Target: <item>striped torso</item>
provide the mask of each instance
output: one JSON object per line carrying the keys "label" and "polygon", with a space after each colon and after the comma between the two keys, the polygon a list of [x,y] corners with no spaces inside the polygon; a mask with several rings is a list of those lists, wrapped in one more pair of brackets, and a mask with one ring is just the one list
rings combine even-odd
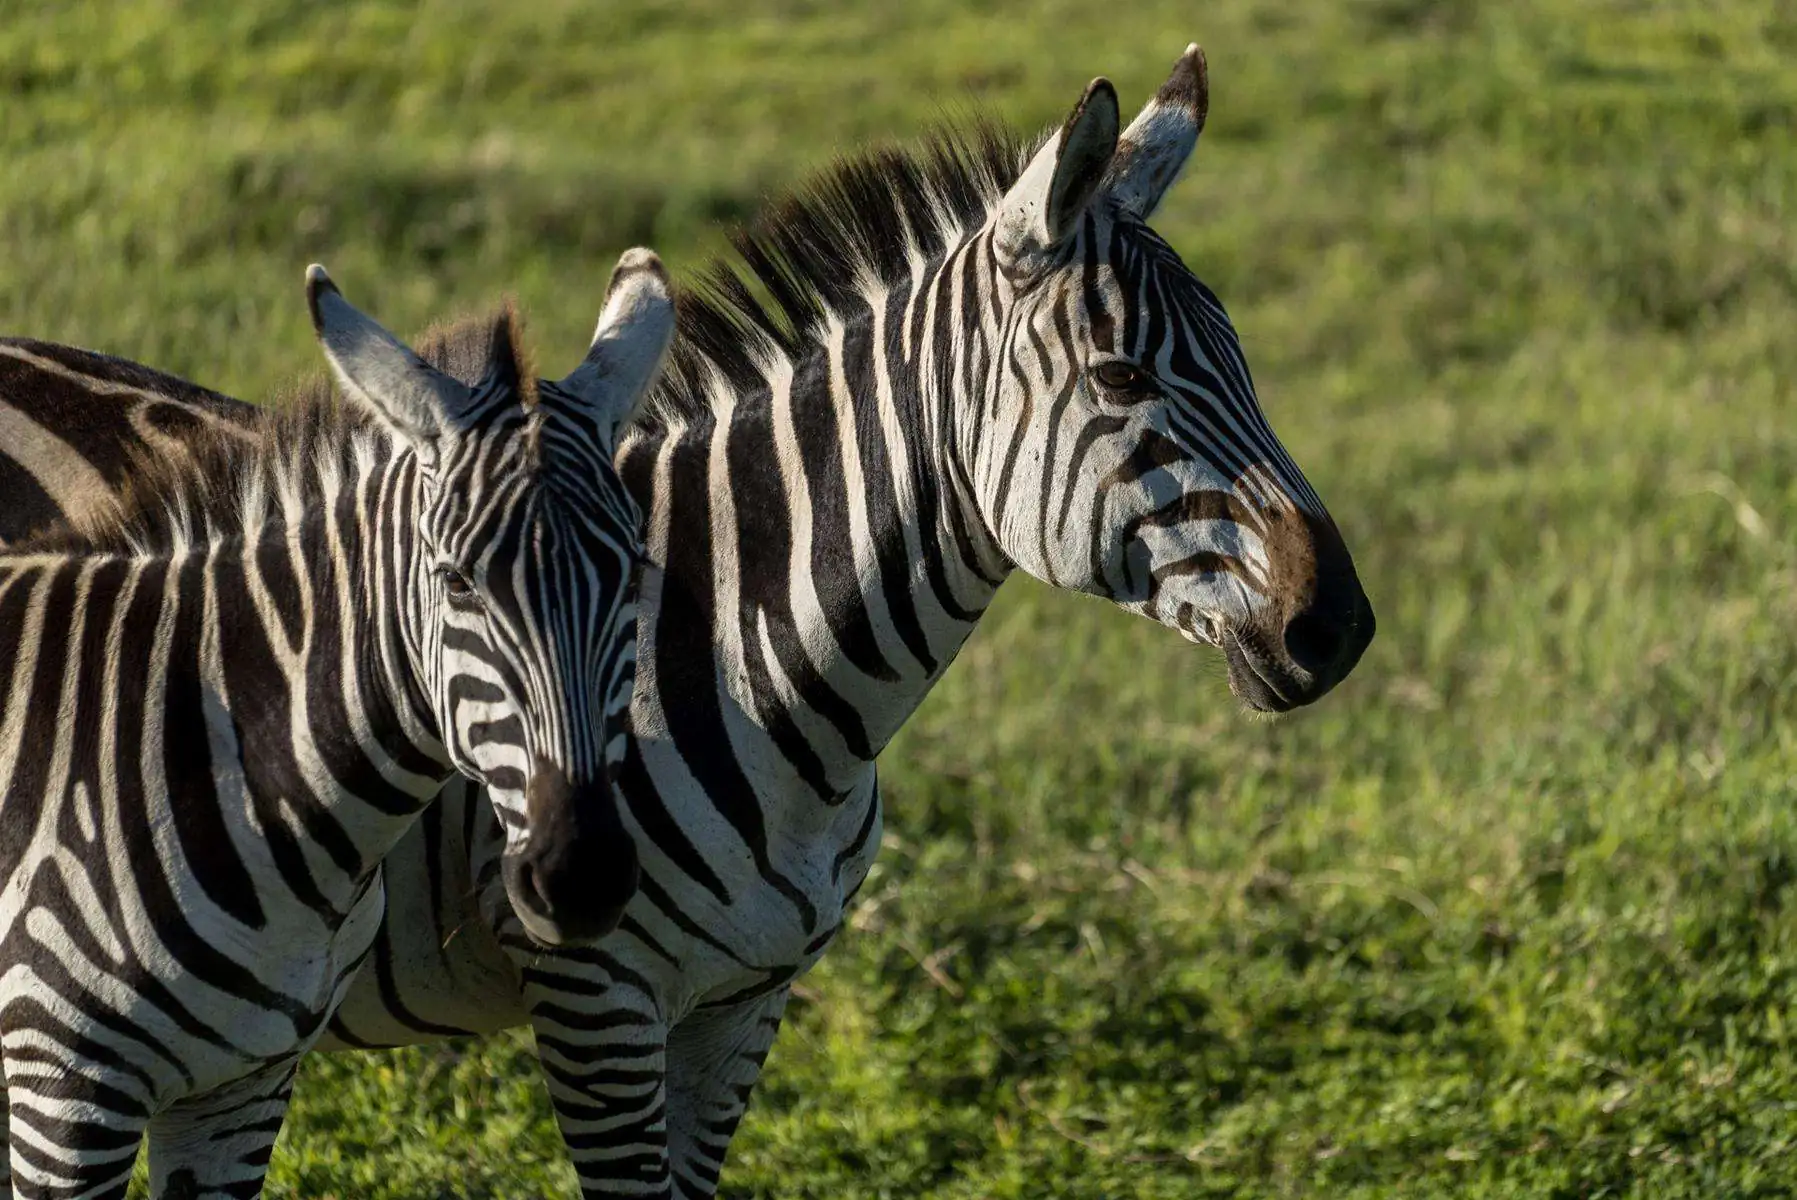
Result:
{"label": "striped torso", "polygon": [[0,446],[0,546],[114,493],[130,473],[137,452],[175,453],[203,431],[238,428],[256,412],[253,406],[130,361],[72,347],[26,339],[0,338]]}
{"label": "striped torso", "polygon": [[[133,1082],[112,1098],[130,1120],[296,1057],[316,1037],[372,942],[382,916],[379,862],[447,773],[446,764],[411,742],[370,687],[353,707],[333,675],[344,662],[378,660],[376,623],[333,605],[294,604],[280,584],[297,567],[325,588],[345,566],[369,568],[351,546],[326,550],[317,534],[287,529],[250,548],[202,546],[164,556],[30,552],[0,554],[0,927],[0,1010],[14,1119],[29,1118],[28,1092],[64,1076],[127,1075]],[[44,1064],[44,1079],[18,1078],[9,1067],[19,1054]]]}

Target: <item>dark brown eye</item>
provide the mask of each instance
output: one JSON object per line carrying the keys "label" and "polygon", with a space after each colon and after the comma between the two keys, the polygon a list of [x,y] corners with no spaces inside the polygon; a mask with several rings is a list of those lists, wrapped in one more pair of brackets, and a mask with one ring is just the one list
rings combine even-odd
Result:
{"label": "dark brown eye", "polygon": [[438,572],[443,582],[445,593],[452,603],[465,604],[479,602],[471,583],[466,576],[453,568],[443,567]]}
{"label": "dark brown eye", "polygon": [[1095,376],[1104,387],[1113,391],[1139,394],[1155,390],[1153,382],[1147,373],[1133,364],[1122,360],[1108,360],[1098,365],[1094,371]]}

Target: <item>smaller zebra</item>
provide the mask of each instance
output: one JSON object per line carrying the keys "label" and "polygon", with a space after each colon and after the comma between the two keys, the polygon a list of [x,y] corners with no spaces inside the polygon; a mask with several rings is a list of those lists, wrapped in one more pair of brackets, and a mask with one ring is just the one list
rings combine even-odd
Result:
{"label": "smaller zebra", "polygon": [[523,363],[512,309],[497,313],[471,387],[430,366],[350,305],[318,266],[307,272],[307,297],[317,335],[347,403],[315,388],[269,418],[261,437],[203,440],[194,462],[140,460],[118,504],[0,552],[0,1032],[10,1164],[0,1195],[123,1197],[145,1135],[156,1197],[258,1195],[300,1057],[319,1035],[373,941],[385,907],[380,862],[452,774],[486,783],[505,831],[505,887],[527,933],[546,947],[588,941],[611,931],[636,886],[637,861],[609,785],[632,688],[641,517],[612,465],[619,430],[659,371],[674,327],[667,279],[654,255],[634,250],[619,262],[589,355],[561,382],[537,381]]}

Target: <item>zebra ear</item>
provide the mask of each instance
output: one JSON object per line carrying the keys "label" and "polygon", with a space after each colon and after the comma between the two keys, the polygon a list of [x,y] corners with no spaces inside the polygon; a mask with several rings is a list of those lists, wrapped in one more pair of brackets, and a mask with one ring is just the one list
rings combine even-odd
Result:
{"label": "zebra ear", "polygon": [[590,348],[581,364],[558,385],[588,405],[605,433],[614,441],[620,429],[634,414],[644,396],[656,382],[673,337],[676,314],[667,275],[659,257],[645,247],[625,251],[614,270]]}
{"label": "zebra ear", "polygon": [[995,218],[994,249],[1002,266],[1013,271],[1030,269],[1044,256],[1053,252],[1071,233],[1095,193],[1116,150],[1120,115],[1114,89],[1107,79],[1095,79],[1060,130],[1045,143],[1001,201]]}
{"label": "zebra ear", "polygon": [[430,366],[371,319],[349,304],[320,265],[314,264],[306,270],[307,298],[315,331],[326,358],[345,392],[413,444],[423,454],[428,454],[442,434],[452,427],[467,409],[471,395],[469,388]]}
{"label": "zebra ear", "polygon": [[1208,112],[1208,79],[1206,58],[1197,43],[1190,44],[1174,67],[1169,78],[1122,135],[1106,183],[1107,191],[1117,200],[1121,208],[1142,220],[1150,216],[1179,174],[1196,145]]}

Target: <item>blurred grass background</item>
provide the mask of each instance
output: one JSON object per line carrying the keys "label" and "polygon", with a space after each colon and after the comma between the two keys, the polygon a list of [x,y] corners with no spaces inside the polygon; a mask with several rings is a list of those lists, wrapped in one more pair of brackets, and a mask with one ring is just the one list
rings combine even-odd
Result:
{"label": "blurred grass background", "polygon": [[[1018,579],[885,762],[891,834],[847,935],[804,984],[726,1173],[727,1194],[771,1197],[1784,1196],[1797,1187],[1794,670],[1797,658],[1797,13],[1780,0],[1214,0],[1206,4],[658,0],[278,4],[270,0],[59,5],[0,1],[0,329],[124,353],[252,398],[315,360],[300,300],[303,264],[324,260],[358,303],[402,330],[515,290],[529,313],[545,372],[577,360],[615,252],[644,241],[689,272],[768,194],[836,154],[976,105],[1032,126],[1058,121],[1093,74],[1109,74],[1133,110],[1193,37],[1211,56],[1213,111],[1196,159],[1155,222],[1232,308],[1273,421],[1342,524],[1380,617],[1380,637],[1355,676],[1317,709],[1270,723],[1237,712],[1215,661],[1161,630]],[[479,1045],[311,1060],[275,1164],[271,1195],[352,1197],[571,1195],[572,1182],[523,1035]]]}

